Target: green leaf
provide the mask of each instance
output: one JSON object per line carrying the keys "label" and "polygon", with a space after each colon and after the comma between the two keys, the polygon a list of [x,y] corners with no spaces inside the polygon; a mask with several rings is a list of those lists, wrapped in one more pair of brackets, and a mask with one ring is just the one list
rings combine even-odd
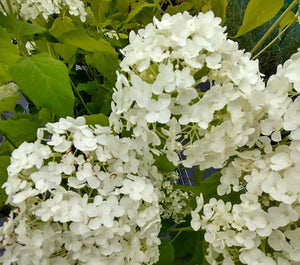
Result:
{"label": "green leaf", "polygon": [[90,95],[96,94],[99,89],[99,84],[97,80],[92,80],[94,81],[89,81],[85,83],[79,83],[77,87],[77,90],[80,91],[84,91]]}
{"label": "green leaf", "polygon": [[[204,232],[202,231],[194,232],[196,231],[184,231],[175,239],[173,243],[175,255],[175,259],[176,259],[174,264],[183,265],[189,265],[202,264],[203,260],[205,259],[204,254],[203,243],[204,245]],[[178,233],[172,232],[171,234],[171,238],[175,238],[173,237]]]}
{"label": "green leaf", "polygon": [[193,10],[199,10],[202,6],[203,2],[202,4],[203,0],[187,0],[187,1],[192,3],[193,5]]}
{"label": "green leaf", "polygon": [[295,20],[295,13],[291,11],[287,13],[283,18],[280,23],[279,33],[290,23]]}
{"label": "green leaf", "polygon": [[110,0],[103,0],[101,1],[97,0],[93,0],[91,6],[93,11],[94,17],[94,18],[98,24],[98,25],[102,26],[100,25],[105,21],[105,17],[106,13],[109,9],[110,5],[112,1]]}
{"label": "green leaf", "polygon": [[0,100],[0,113],[3,113],[5,111],[15,112],[14,111],[15,106],[17,102],[17,101],[21,99],[21,96],[17,95],[17,96],[8,97],[4,99]]}
{"label": "green leaf", "polygon": [[0,55],[1,53],[0,60],[0,85],[6,82],[10,81],[11,78],[8,72],[8,66],[16,62],[20,57],[18,49],[11,41],[11,39],[8,33],[1,27],[0,28]]}
{"label": "green leaf", "polygon": [[13,27],[12,26],[11,20],[10,16],[8,16],[4,15],[1,11],[0,14],[0,25],[7,29],[12,30]]}
{"label": "green leaf", "polygon": [[101,39],[97,40],[89,36],[85,30],[83,29],[79,29],[77,30],[73,30],[66,33],[62,35],[61,40],[63,42],[80,48],[84,50],[93,52],[97,51],[106,52],[115,55],[116,53],[115,49],[110,45],[111,44],[103,39]]}
{"label": "green leaf", "polygon": [[284,3],[284,0],[251,0],[247,6],[247,8],[245,12],[243,23],[235,37],[238,37],[246,33],[263,24],[273,18],[279,11],[282,7]]}
{"label": "green leaf", "polygon": [[58,43],[53,43],[53,48],[54,46],[55,51],[65,62],[73,64],[72,63],[73,59],[74,59],[77,48],[71,45]]}
{"label": "green leaf", "polygon": [[159,6],[157,4],[153,3],[149,3],[142,1],[137,1],[136,3],[132,5],[132,9],[127,18],[124,22],[124,24],[126,24],[128,23],[136,16],[146,7],[151,7],[155,8],[155,7],[159,8]]}
{"label": "green leaf", "polygon": [[158,156],[154,155],[155,161],[154,165],[162,172],[170,172],[174,171],[177,167],[178,166],[174,166],[174,164],[167,159],[166,155],[162,155]]}
{"label": "green leaf", "polygon": [[174,6],[170,5],[168,7],[165,12],[171,14],[169,15],[173,15],[177,13],[182,12],[189,10],[193,8],[193,4],[189,2],[184,2],[179,5]]}
{"label": "green leaf", "polygon": [[3,142],[0,142],[0,156],[10,156],[11,152],[11,150],[12,146],[8,143],[10,142],[5,141],[5,139],[2,139]]}
{"label": "green leaf", "polygon": [[93,126],[97,124],[103,126],[109,126],[109,121],[107,116],[101,113],[97,114],[89,115],[84,115],[82,116],[86,119],[86,123],[90,125],[94,125]]}
{"label": "green leaf", "polygon": [[10,162],[10,156],[0,156],[0,206],[0,210],[2,210],[5,204],[7,198],[7,194],[6,194],[4,189],[2,188],[1,187],[7,180],[8,175],[7,172],[7,167],[9,166]]}
{"label": "green leaf", "polygon": [[173,219],[172,218],[166,219],[162,218],[164,219],[161,219],[161,227],[160,231],[159,236],[162,236],[168,232],[167,230],[173,227],[174,227],[175,223]]}
{"label": "green leaf", "polygon": [[103,51],[105,52],[99,51],[101,52],[95,52],[91,57],[93,63],[98,71],[106,78],[113,83],[116,79],[116,71],[118,67],[118,58],[117,54],[114,54],[110,53]]}
{"label": "green leaf", "polygon": [[39,120],[43,122],[43,123],[47,123],[52,121],[52,117],[51,112],[50,110],[46,108],[43,108],[39,111],[38,116]]}
{"label": "green leaf", "polygon": [[194,184],[197,186],[201,185],[201,184],[203,180],[203,175],[204,177],[205,170],[203,171],[201,171],[199,167],[197,167],[193,178],[194,180]]}
{"label": "green leaf", "polygon": [[34,24],[19,20],[17,21],[17,25],[20,36],[28,36],[36,34],[40,34],[45,32],[47,31],[46,28],[42,27],[39,25]]}
{"label": "green leaf", "polygon": [[221,17],[223,24],[226,18],[226,11],[228,3],[228,0],[210,0],[210,5],[212,12],[213,10],[215,17]]}
{"label": "green leaf", "polygon": [[203,195],[204,199],[206,202],[209,201],[210,198],[215,197],[219,197],[217,193],[217,187],[220,183],[220,181],[221,173],[219,172],[213,174],[204,180],[197,186],[192,186],[176,185],[175,188],[178,189],[185,191],[189,191],[193,192],[197,195],[199,195],[201,192]]}
{"label": "green leaf", "polygon": [[76,28],[71,18],[67,16],[63,16],[65,17],[60,17],[55,20],[52,26],[49,30],[49,33],[54,36],[54,37],[59,38],[65,33],[75,29]]}
{"label": "green leaf", "polygon": [[28,115],[24,115],[13,117],[7,120],[0,120],[0,134],[2,134],[10,143],[14,145],[14,147],[18,147],[21,143],[25,141],[30,142],[36,140],[36,133],[38,128],[42,127],[42,124],[40,120],[35,116],[27,114]]}
{"label": "green leaf", "polygon": [[154,265],[172,265],[175,259],[174,250],[171,240],[166,238],[161,238],[161,243],[159,247],[159,254],[160,252],[159,261]]}
{"label": "green leaf", "polygon": [[[29,36],[31,35],[43,33],[47,31],[47,29],[39,25],[31,23],[21,20],[17,20],[16,22],[18,30],[19,35],[22,36]],[[5,16],[1,11],[0,14],[0,25],[7,29],[10,32],[14,33],[14,29],[10,16]]]}
{"label": "green leaf", "polygon": [[17,59],[20,58],[19,52],[17,46],[12,43],[10,35],[2,28],[0,26],[0,55],[1,53],[0,59],[0,63],[12,64],[12,63],[16,62]]}
{"label": "green leaf", "polygon": [[68,70],[64,63],[51,57],[49,54],[43,53],[44,54],[35,55],[28,58],[22,58],[9,68],[9,71],[13,79],[26,96],[38,107],[46,107],[53,111],[61,117],[69,116],[73,116],[74,97],[71,85],[69,81]]}

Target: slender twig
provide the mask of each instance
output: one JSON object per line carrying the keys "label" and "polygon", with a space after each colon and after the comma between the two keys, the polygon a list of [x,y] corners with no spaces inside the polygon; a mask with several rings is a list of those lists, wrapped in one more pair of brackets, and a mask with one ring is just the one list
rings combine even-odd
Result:
{"label": "slender twig", "polygon": [[279,38],[280,38],[283,33],[293,24],[296,19],[296,16],[295,19],[290,22],[275,38],[270,42],[261,50],[252,58],[254,60],[262,53],[267,49]]}
{"label": "slender twig", "polygon": [[179,228],[172,228],[167,230],[167,232],[178,232],[191,231],[195,231],[190,227],[183,227]]}
{"label": "slender twig", "polygon": [[83,99],[80,94],[80,93],[77,88],[74,84],[72,80],[70,78],[70,81],[72,85],[72,86],[77,94],[80,100],[89,114],[91,115],[92,113]]}

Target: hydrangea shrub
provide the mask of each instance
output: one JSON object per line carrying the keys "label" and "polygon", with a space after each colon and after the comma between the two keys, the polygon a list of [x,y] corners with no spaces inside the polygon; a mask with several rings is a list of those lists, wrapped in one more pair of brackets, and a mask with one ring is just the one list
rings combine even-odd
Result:
{"label": "hydrangea shrub", "polygon": [[[18,73],[13,64],[22,64],[35,67],[35,75],[41,74],[44,84],[56,78],[51,73],[58,57],[67,65],[71,75],[78,70],[87,72],[92,81],[81,83],[71,78],[72,88],[88,112],[98,112],[94,102],[85,103],[79,92],[84,92],[105,107],[102,91],[97,85],[110,85],[114,78],[109,72],[116,64],[120,65],[115,78],[109,117],[102,114],[52,119],[58,108],[53,103],[51,111],[38,108],[38,119],[44,123],[37,131],[36,140],[23,142],[11,152],[7,181],[3,184],[11,210],[4,225],[0,229],[0,244],[4,251],[0,258],[3,265],[43,265],[58,264],[67,265],[118,264],[122,265],[173,264],[176,256],[185,264],[296,264],[300,262],[299,218],[300,214],[299,169],[300,109],[300,49],[266,81],[259,71],[259,61],[251,59],[251,54],[239,49],[238,44],[227,37],[226,29],[212,11],[193,16],[188,12],[165,14],[137,31],[129,32],[129,43],[120,50],[123,60],[119,63],[117,54],[111,45],[121,47],[124,36],[118,33],[118,28],[131,21],[144,7],[157,8],[159,2],[135,3],[135,8],[121,24],[116,23],[106,32],[99,26],[107,23],[105,15],[116,7],[118,18],[126,8],[118,0],[115,7],[109,5],[109,1],[97,2],[59,0],[7,1],[0,5],[2,24],[9,25],[1,32],[0,39],[12,57],[1,61],[0,81],[11,81],[10,75],[16,77]],[[177,185],[179,171],[197,166],[193,187]],[[15,43],[30,50],[20,61],[9,35],[12,26],[25,28],[17,33]],[[14,96],[13,103],[18,99],[18,84],[9,82],[0,87],[6,93],[1,100]],[[188,241],[173,253],[176,242],[184,232],[189,233],[193,246]],[[203,171],[211,167],[220,168],[220,172],[202,181]],[[39,50],[46,46],[49,53],[42,62],[36,63]],[[78,36],[70,36],[77,26],[88,19],[91,24],[77,31]],[[10,25],[5,18],[11,12],[20,14]],[[185,254],[191,256],[192,250],[201,254],[185,261]],[[24,45],[19,40],[20,36],[32,40]],[[42,28],[36,28],[37,21],[43,21]],[[100,35],[108,36],[109,40],[101,39]],[[81,22],[70,19],[78,16]],[[0,124],[0,131],[6,129]],[[4,62],[11,66],[3,67]],[[45,45],[45,39],[51,40]]]}

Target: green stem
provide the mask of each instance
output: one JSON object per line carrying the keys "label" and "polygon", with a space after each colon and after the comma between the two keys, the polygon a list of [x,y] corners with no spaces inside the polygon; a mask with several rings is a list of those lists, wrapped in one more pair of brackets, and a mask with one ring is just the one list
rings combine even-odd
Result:
{"label": "green stem", "polygon": [[18,47],[21,55],[25,57],[27,57],[29,56],[27,50],[19,33],[16,17],[14,13],[12,5],[10,0],[5,0],[7,1],[7,5],[9,10],[9,14],[11,18],[12,25],[15,33]]}
{"label": "green stem", "polygon": [[271,34],[273,32],[283,19],[292,9],[299,1],[300,0],[294,0],[289,6],[282,14],[274,23],[264,35],[257,43],[250,52],[251,52],[252,55],[262,44]]}
{"label": "green stem", "polygon": [[190,227],[181,227],[183,228],[178,228],[168,229],[167,232],[181,232],[179,233],[186,231],[195,231]]}
{"label": "green stem", "polygon": [[72,80],[70,79],[71,84],[78,96],[80,100],[86,109],[90,116],[91,114],[92,116],[92,113],[83,99],[80,94],[80,93],[77,88],[74,84]]}
{"label": "green stem", "polygon": [[4,5],[0,0],[0,5],[3,11],[7,14],[7,10],[6,10]]}
{"label": "green stem", "polygon": [[275,38],[270,42],[261,50],[251,59],[254,60],[262,53],[272,45],[277,39],[281,37],[281,36],[294,22],[296,18],[295,16],[295,19],[290,22]]}

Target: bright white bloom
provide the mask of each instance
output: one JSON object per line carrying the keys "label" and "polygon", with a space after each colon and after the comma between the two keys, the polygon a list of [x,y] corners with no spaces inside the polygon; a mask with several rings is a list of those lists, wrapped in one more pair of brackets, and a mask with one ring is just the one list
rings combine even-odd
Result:
{"label": "bright white bloom", "polygon": [[85,23],[87,13],[85,9],[84,1],[79,0],[14,0],[13,3],[16,9],[19,9],[20,15],[26,19],[26,20],[31,19],[36,19],[40,14],[46,19],[53,14],[60,14],[63,9],[67,9],[70,15],[80,16],[81,21]]}
{"label": "bright white bloom", "polygon": [[[203,169],[211,167],[222,167],[225,161],[234,154],[237,148],[254,141],[258,123],[254,126],[256,120],[261,117],[261,95],[264,85],[260,77],[257,61],[250,61],[250,55],[239,50],[236,43],[226,38],[225,29],[220,26],[220,19],[214,17],[212,12],[202,13],[194,17],[185,12],[172,15],[167,14],[163,15],[161,20],[154,18],[152,23],[141,29],[137,33],[131,32],[129,36],[130,44],[121,50],[125,57],[120,64],[126,75],[119,72],[113,97],[112,110],[110,121],[116,131],[133,129],[134,136],[141,136],[146,144],[150,145],[155,154],[155,146],[160,144],[153,141],[151,135],[155,134],[166,139],[166,143],[162,150],[176,166],[175,152],[185,150],[185,160],[183,164],[189,167],[197,165]],[[179,138],[172,131],[170,120],[182,126],[181,133],[183,137]],[[201,86],[206,80],[210,82],[210,89],[206,92],[201,90]],[[119,122],[124,119],[124,124]]]}
{"label": "bright white bloom", "polygon": [[[209,243],[206,259],[211,265],[216,260],[226,259],[238,261],[244,264],[298,264],[300,260],[299,250],[300,244],[298,227],[300,215],[300,194],[299,185],[300,167],[299,120],[298,122],[299,102],[297,91],[297,77],[299,70],[298,66],[300,59],[299,50],[291,59],[278,68],[277,74],[269,79],[266,89],[261,96],[265,98],[261,105],[265,113],[261,115],[256,124],[260,124],[250,150],[241,148],[221,172],[220,184],[217,190],[220,196],[228,194],[234,203],[231,208],[224,208],[226,196],[223,201],[212,199],[203,206],[203,210],[198,213],[192,212],[192,227],[205,230],[205,240]],[[239,120],[241,116],[237,113],[231,118]],[[228,109],[236,106],[229,104]],[[234,250],[238,248],[238,253]],[[196,156],[197,152],[192,155]]]}
{"label": "bright white bloom", "polygon": [[[97,125],[96,128],[86,125],[83,116],[75,119],[69,117],[56,123],[48,123],[45,128],[39,130],[37,142],[31,143],[24,143],[12,153],[11,163],[8,169],[8,181],[3,185],[8,195],[8,203],[16,207],[0,231],[1,246],[5,249],[4,253],[0,258],[0,263],[7,265],[13,264],[24,265],[32,264],[36,265],[45,264],[137,264],[154,264],[158,259],[158,252],[160,225],[159,186],[163,178],[153,165],[154,161],[148,147],[138,140],[113,135],[110,128]],[[44,132],[47,132],[47,138],[43,139]]]}

